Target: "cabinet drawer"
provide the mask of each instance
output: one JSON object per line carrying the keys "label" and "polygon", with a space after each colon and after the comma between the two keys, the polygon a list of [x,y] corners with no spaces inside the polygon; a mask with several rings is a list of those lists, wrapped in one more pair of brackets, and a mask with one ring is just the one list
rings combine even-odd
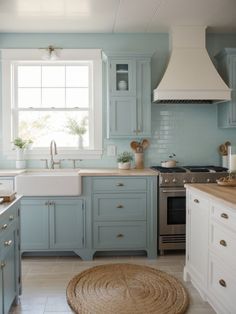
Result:
{"label": "cabinet drawer", "polygon": [[108,249],[126,249],[128,248],[132,250],[135,249],[145,249],[146,245],[146,222],[114,222],[105,223],[94,223],[94,244],[95,248]]}
{"label": "cabinet drawer", "polygon": [[94,209],[94,216],[95,220],[110,220],[108,221],[117,220],[146,220],[146,193],[133,193],[125,195],[117,193],[118,194],[95,194],[93,199],[94,201],[93,207]]}
{"label": "cabinet drawer", "polygon": [[211,226],[210,243],[211,248],[212,248],[217,256],[219,256],[227,263],[231,264],[233,268],[235,268],[236,270],[236,257],[235,253],[236,243],[236,233],[231,232],[228,230],[215,223],[214,222]]}
{"label": "cabinet drawer", "polygon": [[235,313],[236,305],[235,290],[236,292],[236,273],[233,273],[229,268],[215,260],[213,256],[212,255],[210,259],[209,276],[209,289],[212,294],[214,294],[215,298],[219,300],[219,302],[223,304],[225,308],[229,308],[227,313]]}
{"label": "cabinet drawer", "polygon": [[130,191],[146,191],[147,186],[147,182],[145,178],[130,178],[119,177],[115,178],[94,178],[93,181],[93,191],[96,192],[111,192]]}
{"label": "cabinet drawer", "polygon": [[14,205],[13,205],[5,212],[0,216],[1,219],[0,224],[0,237],[4,236],[5,232],[7,232],[11,226],[18,218],[18,205],[16,204]]}
{"label": "cabinet drawer", "polygon": [[8,252],[10,250],[15,246],[15,236],[16,231],[14,227],[14,225],[8,232],[4,233],[3,238],[2,236],[0,240],[1,254],[3,258]]}
{"label": "cabinet drawer", "polygon": [[214,218],[228,228],[231,228],[232,230],[236,230],[236,211],[235,211],[225,208],[222,204],[222,208],[218,203],[217,205],[213,205],[211,213],[212,213],[212,217]]}
{"label": "cabinet drawer", "polygon": [[190,197],[190,208],[205,208],[207,211],[209,208],[209,202],[204,198],[200,196],[198,195],[200,194],[195,194],[191,192]]}

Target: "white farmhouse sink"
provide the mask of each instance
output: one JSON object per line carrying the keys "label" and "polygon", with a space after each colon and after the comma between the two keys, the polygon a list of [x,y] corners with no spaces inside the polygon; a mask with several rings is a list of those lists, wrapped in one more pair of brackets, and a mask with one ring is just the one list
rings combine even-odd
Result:
{"label": "white farmhouse sink", "polygon": [[67,170],[63,169],[59,170],[58,169],[54,170],[28,171],[15,177],[15,181],[16,189],[17,193],[26,196],[76,196],[81,195],[82,185],[81,181],[81,177],[78,173],[78,169],[74,170]]}

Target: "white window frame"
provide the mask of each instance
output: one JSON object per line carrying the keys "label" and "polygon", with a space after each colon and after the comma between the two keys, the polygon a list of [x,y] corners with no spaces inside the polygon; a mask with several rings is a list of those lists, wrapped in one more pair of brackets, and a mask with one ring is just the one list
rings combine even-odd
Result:
{"label": "white window frame", "polygon": [[[59,64],[68,61],[72,62],[81,61],[91,62],[92,66],[92,81],[94,85],[92,88],[91,119],[90,121],[91,125],[90,148],[81,150],[58,148],[58,158],[63,159],[69,158],[84,159],[100,159],[102,155],[102,91],[102,58],[100,49],[62,49],[60,52],[60,59],[54,62]],[[34,61],[42,62],[42,55],[43,51],[39,49],[1,49],[2,69],[2,130],[3,154],[9,159],[15,159],[15,153],[12,149],[12,140],[11,135],[14,136],[12,131],[12,104],[14,104],[14,95],[12,94],[11,81],[13,66],[14,63],[28,61]],[[43,158],[47,158],[49,154],[49,148],[44,148],[42,149],[28,150],[25,157],[29,160]]]}

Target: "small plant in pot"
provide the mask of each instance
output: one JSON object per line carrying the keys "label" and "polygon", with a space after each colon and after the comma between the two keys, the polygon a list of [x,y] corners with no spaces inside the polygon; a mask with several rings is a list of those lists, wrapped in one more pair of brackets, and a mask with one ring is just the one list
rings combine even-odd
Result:
{"label": "small plant in pot", "polygon": [[121,169],[126,170],[130,169],[131,165],[131,161],[133,160],[133,154],[129,152],[126,151],[118,155],[117,161],[118,163],[118,168]]}
{"label": "small plant in pot", "polygon": [[25,140],[19,137],[16,137],[13,142],[14,148],[16,151],[16,168],[25,168],[24,151],[32,146],[33,142],[31,139],[27,140]]}
{"label": "small plant in pot", "polygon": [[80,122],[75,119],[71,118],[68,118],[66,127],[69,133],[70,134],[78,136],[78,148],[81,149],[83,148],[83,136],[87,131],[88,119],[89,118],[85,117]]}

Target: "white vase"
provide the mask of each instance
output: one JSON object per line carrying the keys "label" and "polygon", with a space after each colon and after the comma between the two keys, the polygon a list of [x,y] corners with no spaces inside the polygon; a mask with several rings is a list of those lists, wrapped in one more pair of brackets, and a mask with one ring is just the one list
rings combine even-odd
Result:
{"label": "white vase", "polygon": [[26,161],[24,160],[16,160],[16,169],[25,169],[26,167]]}
{"label": "white vase", "polygon": [[118,168],[124,170],[129,170],[131,165],[131,163],[129,162],[123,162],[125,163],[119,162],[118,164]]}
{"label": "white vase", "polygon": [[125,80],[122,80],[118,82],[118,89],[121,90],[127,90],[127,86],[128,88],[127,83]]}
{"label": "white vase", "polygon": [[16,159],[17,161],[24,160],[24,149],[18,149],[20,148],[16,149]]}
{"label": "white vase", "polygon": [[83,148],[83,138],[80,134],[78,137],[78,148],[81,149]]}

